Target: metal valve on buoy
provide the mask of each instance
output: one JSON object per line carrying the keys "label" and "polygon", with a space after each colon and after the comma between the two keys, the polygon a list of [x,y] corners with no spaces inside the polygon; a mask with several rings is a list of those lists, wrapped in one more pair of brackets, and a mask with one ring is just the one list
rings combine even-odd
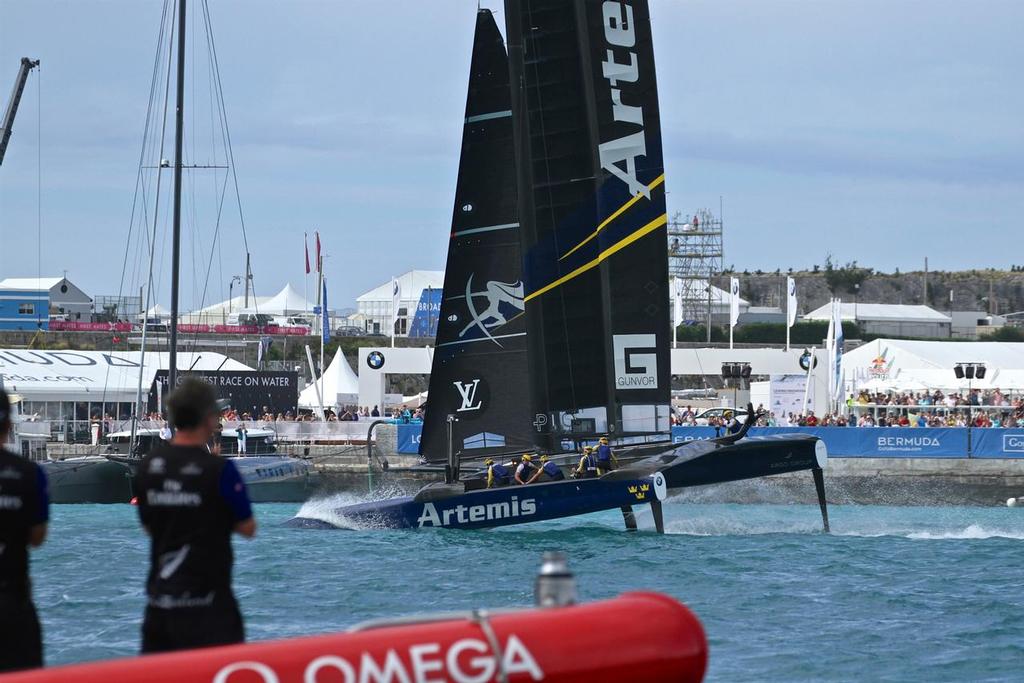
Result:
{"label": "metal valve on buoy", "polygon": [[548,551],[543,554],[541,563],[535,583],[535,602],[538,607],[559,607],[571,605],[577,603],[577,589],[575,576],[568,567],[568,562],[565,553],[557,551]]}

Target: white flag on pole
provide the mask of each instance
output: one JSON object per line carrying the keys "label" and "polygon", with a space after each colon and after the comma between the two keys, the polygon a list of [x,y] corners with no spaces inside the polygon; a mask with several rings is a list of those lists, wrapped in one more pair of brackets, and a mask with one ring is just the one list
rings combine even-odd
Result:
{"label": "white flag on pole", "polygon": [[735,327],[738,323],[740,311],[739,300],[740,283],[738,278],[732,277],[730,285],[730,327]]}
{"label": "white flag on pole", "polygon": [[842,368],[842,358],[844,350],[844,336],[842,326],[842,312],[840,299],[835,299],[834,302],[833,314],[834,322],[833,326],[835,330],[832,356],[833,364],[831,368],[833,381],[833,392],[832,397],[838,407],[843,398],[844,388],[844,380]]}
{"label": "white flag on pole", "polygon": [[673,326],[677,327],[683,323],[683,307],[682,303],[683,287],[683,282],[681,278],[675,277],[672,282],[673,304]]}
{"label": "white flag on pole", "polygon": [[399,281],[395,278],[392,278],[392,339],[397,332],[397,326],[399,314],[399,308],[401,293],[401,289]]}
{"label": "white flag on pole", "polygon": [[787,326],[791,327],[795,324],[797,315],[798,305],[795,280],[791,277],[787,277]]}

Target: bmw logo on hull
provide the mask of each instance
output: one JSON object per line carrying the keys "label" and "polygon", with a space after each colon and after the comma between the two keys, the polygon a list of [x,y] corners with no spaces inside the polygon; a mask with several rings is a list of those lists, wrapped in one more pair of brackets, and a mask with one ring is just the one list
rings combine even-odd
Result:
{"label": "bmw logo on hull", "polygon": [[378,351],[373,351],[368,354],[366,361],[369,367],[374,370],[379,370],[385,365],[385,358],[384,354]]}

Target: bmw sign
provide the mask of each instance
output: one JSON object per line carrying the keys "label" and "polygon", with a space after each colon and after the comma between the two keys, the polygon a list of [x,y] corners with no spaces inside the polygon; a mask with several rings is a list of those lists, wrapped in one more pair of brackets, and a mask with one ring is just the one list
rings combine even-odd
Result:
{"label": "bmw sign", "polygon": [[812,361],[815,367],[817,366],[817,360],[809,350],[805,349],[799,359],[800,368],[806,373],[811,367]]}
{"label": "bmw sign", "polygon": [[371,351],[368,355],[366,360],[368,367],[374,370],[380,370],[385,364],[385,355],[379,351]]}

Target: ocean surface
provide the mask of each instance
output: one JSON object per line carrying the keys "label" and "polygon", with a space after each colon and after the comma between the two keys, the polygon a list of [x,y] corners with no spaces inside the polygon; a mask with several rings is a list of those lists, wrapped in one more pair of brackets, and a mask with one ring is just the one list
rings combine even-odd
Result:
{"label": "ocean surface", "polygon": [[[251,640],[335,631],[367,619],[425,611],[530,605],[535,571],[543,550],[565,550],[578,577],[581,599],[590,601],[637,589],[660,590],[685,602],[702,619],[711,645],[708,681],[1009,681],[1024,678],[1024,509],[838,506],[831,507],[833,534],[823,535],[816,506],[667,504],[667,535],[623,532],[619,512],[489,531],[304,530],[281,527],[302,505],[257,505],[258,537],[251,541],[236,540],[236,588]],[[50,539],[32,560],[36,597],[43,623],[49,665],[131,655],[138,649],[148,545],[133,508],[126,505],[64,505],[53,509]],[[307,503],[303,514],[330,517],[334,505],[356,501],[351,495]],[[596,639],[614,648],[614,634],[594,634]],[[639,520],[650,528],[649,511]]]}

